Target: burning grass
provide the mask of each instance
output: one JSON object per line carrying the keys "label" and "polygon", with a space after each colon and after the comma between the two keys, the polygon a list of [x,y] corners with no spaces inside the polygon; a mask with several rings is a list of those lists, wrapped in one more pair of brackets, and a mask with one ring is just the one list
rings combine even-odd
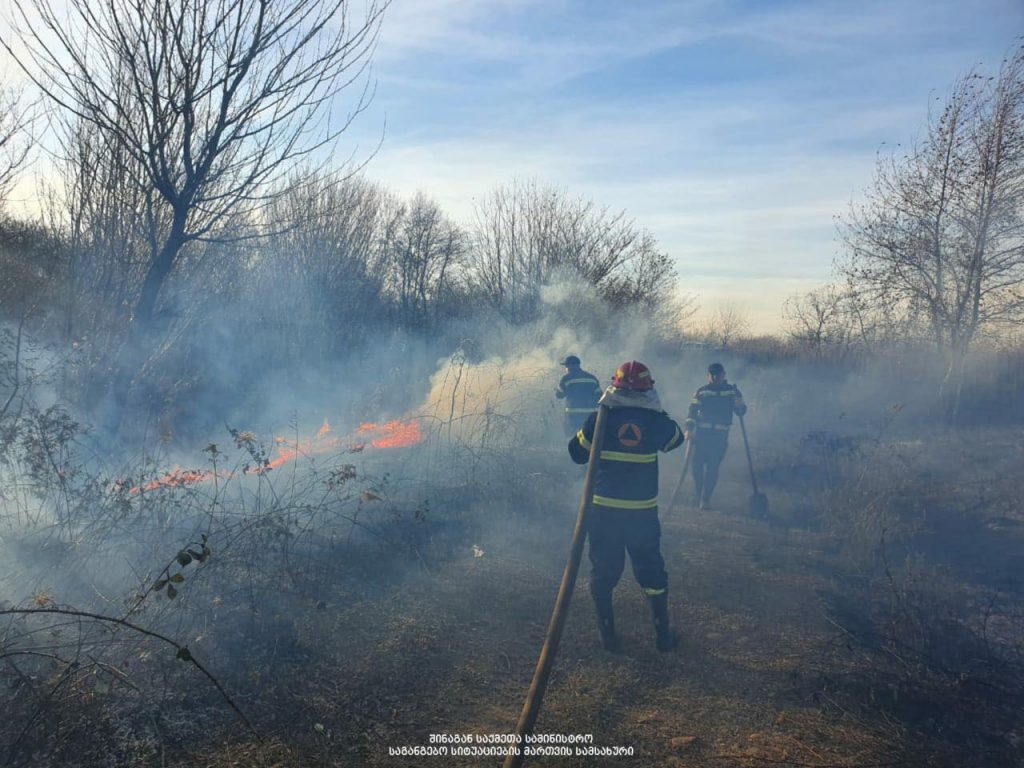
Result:
{"label": "burning grass", "polygon": [[[52,484],[62,515],[37,527],[38,536],[3,543],[38,583],[15,608],[64,609],[87,604],[128,624],[51,613],[10,614],[0,630],[0,663],[7,716],[0,725],[0,758],[9,766],[171,765],[390,766],[410,764],[388,748],[425,744],[431,733],[502,733],[512,730],[530,678],[564,562],[580,476],[565,460],[560,438],[512,452],[492,452],[472,440],[441,444],[446,433],[516,440],[502,431],[504,413],[485,412],[421,421],[422,439],[406,449],[389,443],[410,438],[404,427],[367,427],[338,439],[327,425],[311,437],[261,444],[254,434],[235,432],[233,451],[207,450],[209,477],[130,492],[143,481],[115,485],[70,469]],[[775,516],[770,522],[747,519],[741,456],[731,455],[720,493],[720,513],[678,509],[664,514],[664,549],[671,580],[671,605],[684,642],[676,655],[657,654],[645,603],[625,574],[615,600],[625,653],[613,657],[598,649],[583,573],[537,731],[593,734],[597,744],[634,747],[635,756],[605,761],[615,765],[724,766],[1010,765],[1021,758],[1024,606],[1016,571],[1021,543],[1020,489],[1007,469],[1022,458],[1016,437],[994,431],[958,442],[969,454],[954,472],[943,459],[953,442],[879,442],[828,458],[828,476],[808,486],[780,474],[766,482]],[[451,480],[440,462],[464,459],[477,475],[462,465]],[[594,759],[570,757],[537,764],[596,765]],[[86,573],[79,581],[46,582],[57,572]],[[794,447],[793,464],[825,459]],[[481,760],[466,757],[435,764],[477,766]],[[222,688],[198,672],[187,660],[197,659]],[[237,704],[260,738],[232,711],[229,700]],[[130,625],[171,638],[171,645]]]}
{"label": "burning grass", "polygon": [[[292,440],[279,436],[273,438],[274,454],[272,458],[260,444],[255,432],[230,430],[237,446],[245,449],[253,459],[253,464],[244,464],[240,471],[245,474],[262,474],[282,467],[300,458],[335,453],[360,453],[367,447],[379,450],[410,447],[423,442],[425,436],[417,420],[404,421],[396,419],[379,425],[375,423],[362,423],[347,439],[333,435],[329,422],[325,420],[313,438]],[[176,468],[159,478],[128,488],[128,492],[132,494],[169,487],[177,487],[210,481],[215,478],[230,479],[234,473],[224,471]],[[205,451],[216,454],[217,447],[212,443]],[[124,480],[117,480],[114,489],[119,489],[125,485]]]}

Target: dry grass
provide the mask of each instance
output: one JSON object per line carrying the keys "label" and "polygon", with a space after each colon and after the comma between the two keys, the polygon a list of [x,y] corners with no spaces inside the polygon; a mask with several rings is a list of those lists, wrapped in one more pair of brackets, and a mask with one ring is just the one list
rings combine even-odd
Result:
{"label": "dry grass", "polygon": [[[1019,585],[1003,580],[1016,572],[1023,531],[1004,464],[1021,460],[1019,441],[1007,432],[965,440],[971,459],[948,471],[949,443],[914,447],[896,487],[891,474],[874,470],[815,493],[820,513],[811,527],[797,526],[786,499],[802,497],[798,488],[767,484],[776,515],[770,523],[748,519],[740,457],[731,455],[715,513],[680,508],[664,516],[663,546],[671,579],[671,608],[684,640],[675,654],[657,654],[647,608],[627,569],[615,598],[624,653],[610,656],[599,649],[583,573],[536,731],[593,734],[596,745],[633,747],[633,758],[552,757],[533,759],[531,765],[757,766],[1012,765],[1022,757],[1021,652],[1024,605]],[[363,555],[343,541],[305,561],[268,559],[266,571],[282,577],[276,594],[251,615],[230,582],[241,588],[250,571],[221,572],[205,594],[228,595],[214,615],[193,602],[190,610],[216,618],[197,647],[255,723],[259,741],[238,727],[217,697],[175,668],[161,667],[165,681],[152,732],[96,692],[64,702],[84,723],[73,733],[78,749],[42,750],[25,765],[101,765],[101,744],[137,738],[135,752],[120,746],[121,765],[306,766],[498,765],[501,759],[394,757],[388,747],[427,745],[430,733],[506,733],[513,730],[543,637],[566,553],[573,505],[544,506],[542,500],[567,496],[556,484],[527,487],[490,489],[504,503],[467,505],[452,533],[417,539],[417,556],[363,541]],[[871,521],[857,517],[863,499],[876,499]],[[568,472],[553,479],[571,484],[580,478]],[[878,457],[908,449],[894,444]],[[443,513],[431,524],[445,532]]]}

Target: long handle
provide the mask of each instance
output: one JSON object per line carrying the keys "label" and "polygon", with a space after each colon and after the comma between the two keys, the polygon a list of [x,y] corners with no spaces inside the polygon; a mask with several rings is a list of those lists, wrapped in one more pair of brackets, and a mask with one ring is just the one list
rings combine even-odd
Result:
{"label": "long handle", "polygon": [[754,495],[759,493],[755,474],[749,447],[749,443],[743,417],[742,415],[738,415],[742,433],[746,455],[752,483]]}
{"label": "long handle", "polygon": [[665,511],[666,516],[670,514],[674,506],[676,498],[683,486],[688,470],[691,458],[693,440],[696,433],[691,431],[691,439],[687,441],[684,456],[684,462],[679,479],[670,497],[669,504]]}
{"label": "long handle", "polygon": [[525,737],[532,733],[541,705],[562,633],[580,564],[586,535],[586,520],[592,499],[596,473],[604,438],[607,409],[605,405],[599,405],[596,417],[587,470],[568,561],[566,565],[545,640],[537,662],[532,682],[516,727],[517,749],[507,755],[502,768],[517,768],[522,765]]}

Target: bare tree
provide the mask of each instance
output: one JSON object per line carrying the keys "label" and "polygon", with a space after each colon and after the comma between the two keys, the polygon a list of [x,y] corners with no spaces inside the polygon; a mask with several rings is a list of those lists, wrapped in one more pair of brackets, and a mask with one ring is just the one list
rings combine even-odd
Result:
{"label": "bare tree", "polygon": [[849,293],[834,285],[828,285],[820,289],[792,296],[783,304],[783,316],[787,323],[787,332],[792,340],[812,351],[816,359],[821,359],[831,354],[841,359],[845,358],[856,336],[856,316],[850,303],[852,299]]}
{"label": "bare tree", "polygon": [[[43,214],[46,227],[62,240],[60,278],[54,285],[60,294],[52,304],[53,326],[61,329],[62,340],[73,355],[62,368],[63,393],[81,406],[97,406],[109,392],[111,371],[116,373],[137,297],[147,274],[154,246],[169,223],[169,212],[132,157],[111,135],[74,116],[62,120],[59,115],[53,122],[59,146],[55,153],[57,182],[45,189]],[[122,365],[139,364],[151,379],[159,358],[165,357],[188,328],[217,298],[223,303],[225,288],[238,284],[239,246],[204,239],[183,250],[167,281],[155,321],[163,332],[147,334],[144,356],[123,355]],[[245,219],[239,215],[232,220],[239,235]],[[226,236],[232,233],[226,224],[220,231]]]}
{"label": "bare tree", "polygon": [[493,306],[514,322],[530,321],[538,310],[541,288],[557,270],[571,270],[596,287],[603,298],[617,304],[652,300],[675,287],[675,277],[669,259],[659,251],[654,238],[627,219],[624,212],[614,213],[582,198],[571,198],[563,190],[533,182],[515,181],[494,191],[477,206],[473,273],[483,292]]}
{"label": "bare tree", "polygon": [[868,199],[854,208],[842,224],[849,257],[841,270],[867,304],[890,311],[909,323],[919,320],[947,363],[943,384],[957,400],[967,352],[980,334],[1024,320],[1024,47],[1005,60],[998,76],[986,77],[973,71],[956,84],[942,111],[930,116],[924,138],[903,154],[880,158]]}
{"label": "bare tree", "polygon": [[[76,374],[94,370],[109,371],[131,317],[132,308],[146,274],[153,243],[165,221],[157,192],[140,181],[137,164],[123,146],[92,124],[75,118],[58,122],[62,147],[55,164],[59,183],[46,191],[44,214],[48,227],[66,242],[61,302],[63,340],[67,345],[86,337],[89,342],[81,348],[84,365],[76,368]],[[86,402],[91,399],[96,381],[69,381]]]}
{"label": "bare tree", "polygon": [[395,300],[400,324],[407,329],[425,331],[437,326],[440,312],[446,307],[451,309],[449,299],[459,279],[467,249],[467,235],[445,215],[436,202],[419,193],[408,205],[398,206],[388,224],[384,246],[389,268],[389,290]]}
{"label": "bare tree", "polygon": [[[676,286],[676,274],[671,258],[659,249],[656,241],[650,233],[642,232],[633,247],[631,257],[609,273],[603,276],[598,283],[602,296],[614,306],[651,305],[668,300]],[[593,273],[584,275],[593,280]]]}
{"label": "bare tree", "polygon": [[483,293],[492,305],[513,322],[532,319],[536,312],[542,282],[556,216],[556,194],[552,191],[543,189],[536,182],[517,182],[495,189],[476,208],[475,259],[475,274]]}
{"label": "bare tree", "polygon": [[[367,70],[386,3],[367,0],[364,17],[354,22],[349,17],[349,0],[42,0],[12,0],[14,33],[0,41],[38,87],[58,106],[99,130],[109,144],[124,152],[148,189],[156,193],[158,227],[150,244],[144,276],[131,308],[135,337],[152,323],[161,291],[189,243],[237,236],[234,219],[259,223],[259,213],[301,161],[320,151],[326,157],[344,130],[367,105],[370,92]],[[339,94],[360,81],[359,94],[343,119],[337,120]],[[137,359],[115,378],[115,389],[125,390]]]}
{"label": "bare tree", "polygon": [[737,305],[731,302],[723,302],[704,323],[698,334],[705,342],[719,349],[725,349],[744,336],[750,330],[750,320],[746,313]]}
{"label": "bare tree", "polygon": [[32,129],[35,119],[34,109],[28,104],[22,91],[10,87],[0,86],[0,209],[6,200],[19,172],[26,163],[34,140]]}
{"label": "bare tree", "polygon": [[[366,338],[385,318],[384,298],[388,267],[381,243],[385,241],[387,223],[397,205],[382,188],[357,175],[340,181],[328,174],[302,180],[273,202],[269,212],[277,220],[291,223],[290,227],[262,242],[247,271],[246,292],[253,305],[247,311],[255,321],[258,336],[286,354],[310,355],[318,359],[340,353]],[[293,339],[303,339],[298,349]]]}

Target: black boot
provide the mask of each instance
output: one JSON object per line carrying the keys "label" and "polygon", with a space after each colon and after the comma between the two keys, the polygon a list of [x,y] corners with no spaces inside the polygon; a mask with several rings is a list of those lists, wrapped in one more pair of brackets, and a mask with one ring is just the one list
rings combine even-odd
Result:
{"label": "black boot", "polygon": [[599,596],[594,594],[594,600],[601,643],[605,651],[616,652],[620,649],[619,641],[615,633],[613,608],[611,594]]}
{"label": "black boot", "polygon": [[673,650],[678,644],[680,638],[671,630],[670,625],[666,590],[659,594],[649,596],[656,632],[656,647],[661,652],[667,652]]}

